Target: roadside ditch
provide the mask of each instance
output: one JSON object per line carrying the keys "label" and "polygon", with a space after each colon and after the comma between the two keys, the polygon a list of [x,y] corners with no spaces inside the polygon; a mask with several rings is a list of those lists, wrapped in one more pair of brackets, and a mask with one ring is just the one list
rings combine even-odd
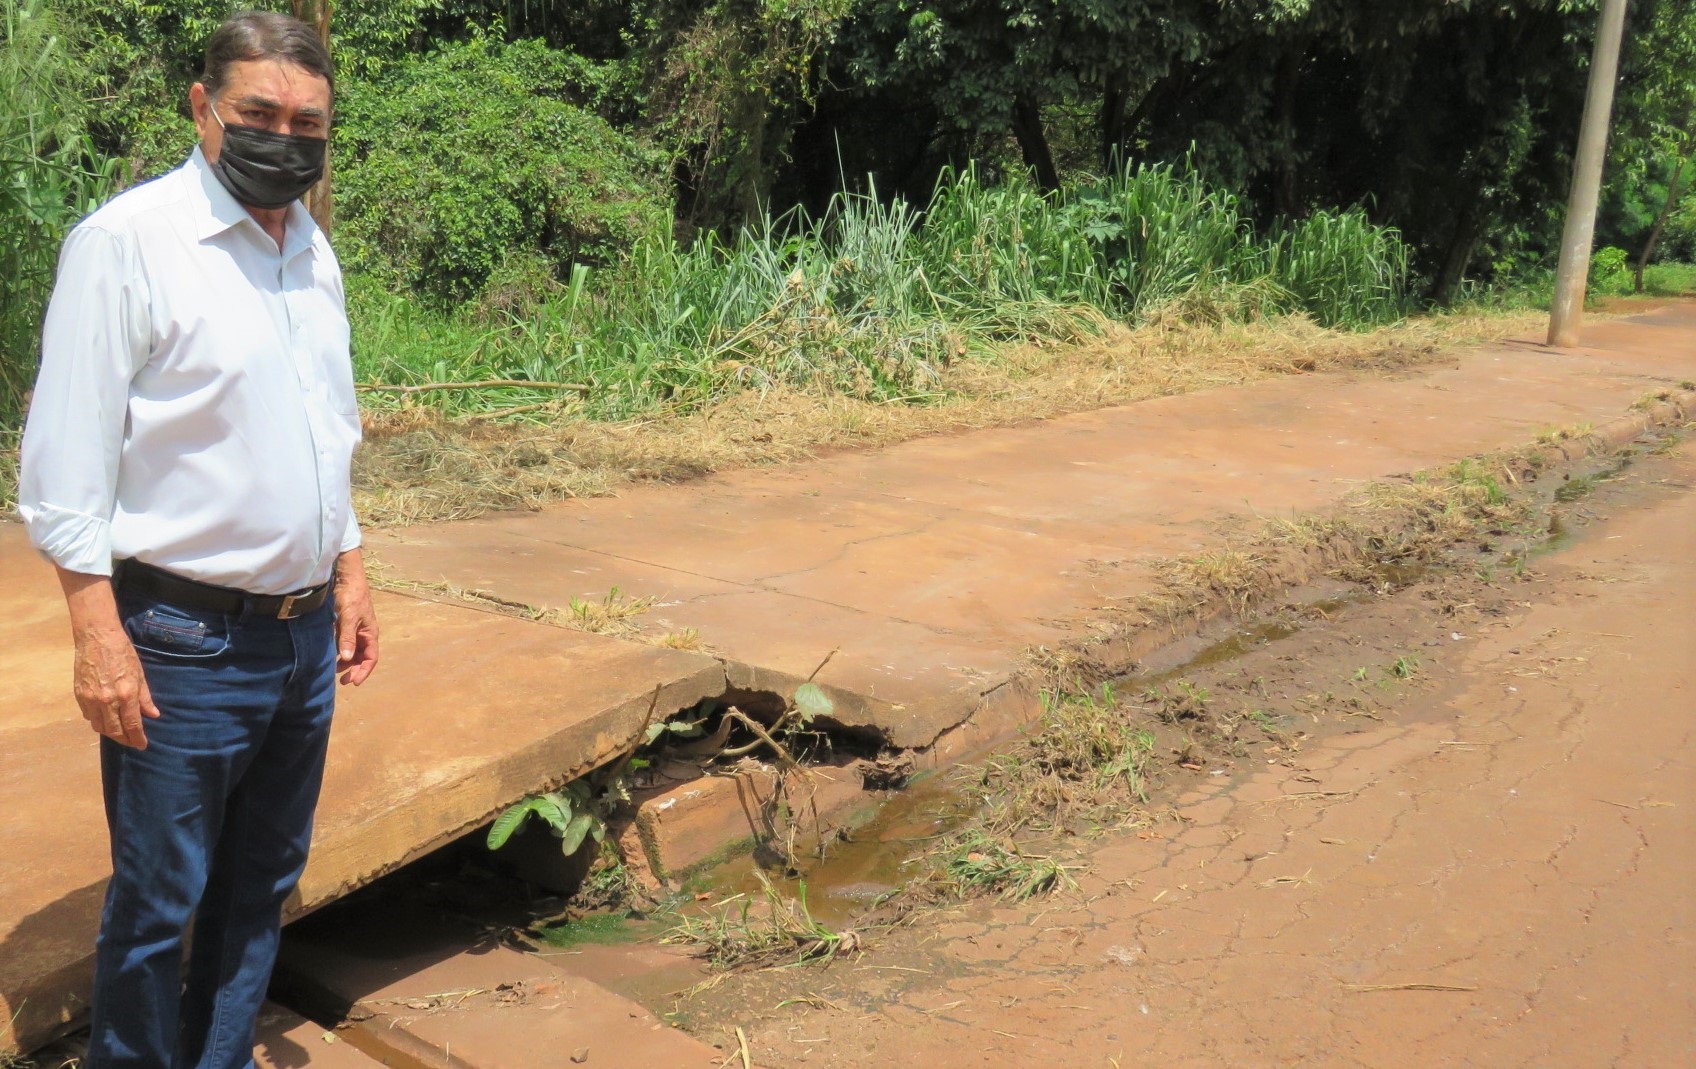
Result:
{"label": "roadside ditch", "polygon": [[[385,926],[394,945],[435,939],[433,958],[500,947],[549,960],[688,1027],[702,1025],[687,996],[710,988],[725,968],[831,960],[875,944],[880,929],[918,919],[932,905],[979,893],[1026,899],[1069,884],[1072,841],[1113,829],[1158,836],[1171,799],[1195,782],[1227,781],[1246,766],[1284,761],[1314,739],[1393,712],[1413,690],[1440,686],[1445,646],[1510,606],[1515,584],[1580,521],[1587,496],[1645,456],[1671,447],[1687,417],[1683,396],[1647,397],[1635,417],[1611,428],[1555,431],[1527,448],[1364,487],[1334,513],[1227,531],[1224,549],[1166,565],[1155,593],[1098,609],[1076,629],[1088,637],[1062,648],[1032,651],[1022,686],[1043,697],[1031,720],[941,739],[924,751],[894,751],[832,719],[833,700],[809,679],[788,692],[737,689],[686,710],[652,710],[640,739],[621,758],[551,793],[524,801],[487,827],[292,925],[286,940],[337,943]],[[363,1006],[290,966],[287,950],[272,997],[354,1042]],[[379,1045],[370,1051],[392,1066],[459,1064]]]}

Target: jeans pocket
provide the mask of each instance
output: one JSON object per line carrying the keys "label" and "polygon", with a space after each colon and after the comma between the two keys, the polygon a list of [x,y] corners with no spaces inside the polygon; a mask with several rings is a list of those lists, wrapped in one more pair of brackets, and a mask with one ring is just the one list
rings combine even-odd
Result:
{"label": "jeans pocket", "polygon": [[124,620],[125,631],[138,651],[176,658],[214,658],[227,650],[230,642],[228,618],[223,614],[155,603],[127,615]]}

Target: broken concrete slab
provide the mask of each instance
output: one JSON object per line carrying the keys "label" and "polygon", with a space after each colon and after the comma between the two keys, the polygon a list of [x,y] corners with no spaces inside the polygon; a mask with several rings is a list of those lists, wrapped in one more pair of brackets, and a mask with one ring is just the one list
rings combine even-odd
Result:
{"label": "broken concrete slab", "polygon": [[1365,482],[1526,443],[1543,432],[1616,418],[1646,394],[1696,377],[1696,306],[1686,302],[1587,329],[1585,349],[1553,350],[1520,340],[1453,354],[1453,362],[1384,375],[1362,373],[1305,375],[1163,398],[1026,425],[915,440],[886,449],[847,452],[783,468],[732,472],[681,486],[640,486],[615,499],[582,500],[537,512],[373,533],[367,543],[395,574],[485,590],[525,604],[561,608],[573,597],[598,599],[615,586],[626,596],[657,598],[643,625],[656,632],[693,628],[725,660],[733,687],[788,693],[833,649],[841,649],[817,680],[838,703],[837,720],[902,748],[926,748],[991,708],[1016,720],[1035,714],[1034,696],[1006,690],[1029,648],[1064,641],[1092,611],[1151,588],[1151,562],[1219,544],[1222,531],[1270,515],[1325,509]]}
{"label": "broken concrete slab", "polygon": [[647,1009],[573,973],[549,959],[493,943],[468,923],[447,918],[411,903],[375,901],[372,923],[350,920],[346,909],[331,923],[317,924],[314,917],[288,930],[280,958],[276,986],[293,1003],[348,1019],[341,1033],[355,1046],[383,1060],[433,1069],[511,1069],[579,1065],[612,1069],[711,1068],[723,1062],[724,1054],[659,1020]]}
{"label": "broken concrete slab", "polygon": [[[802,852],[842,825],[832,818],[851,816],[849,811],[879,799],[865,790],[861,773],[849,766],[815,766],[783,778],[766,766],[738,769],[696,778],[667,788],[656,788],[636,793],[635,831],[651,872],[661,880],[674,880],[694,869],[761,842],[783,837],[792,823]],[[818,826],[811,823],[816,813]]]}
{"label": "broken concrete slab", "polygon": [[[580,774],[622,753],[639,732],[657,690],[661,715],[724,692],[723,666],[710,657],[552,627],[458,605],[380,592],[376,605],[383,629],[383,665],[365,686],[342,690],[310,864],[289,909],[291,917],[318,906],[483,823],[507,804]],[[109,865],[98,777],[97,743],[70,696],[70,645],[63,601],[50,568],[31,551],[20,526],[0,524],[0,573],[6,576],[5,612],[0,614],[0,745],[8,757],[0,776],[0,801],[9,817],[0,824],[0,1013],[27,1049],[84,1014],[92,975],[92,946]]]}

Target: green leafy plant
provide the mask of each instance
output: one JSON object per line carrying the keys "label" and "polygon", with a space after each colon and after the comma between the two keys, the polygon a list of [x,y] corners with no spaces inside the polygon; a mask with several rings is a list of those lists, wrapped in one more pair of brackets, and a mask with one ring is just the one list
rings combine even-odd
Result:
{"label": "green leafy plant", "polygon": [[487,836],[488,849],[500,849],[533,816],[539,818],[560,841],[561,852],[568,856],[576,853],[586,839],[591,838],[598,843],[605,839],[606,827],[602,801],[596,798],[596,791],[587,779],[578,779],[560,790],[528,798],[508,808],[492,824]]}

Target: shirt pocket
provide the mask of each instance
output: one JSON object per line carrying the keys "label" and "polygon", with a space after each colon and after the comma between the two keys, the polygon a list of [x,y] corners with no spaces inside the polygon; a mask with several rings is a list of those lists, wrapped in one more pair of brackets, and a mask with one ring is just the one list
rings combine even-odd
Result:
{"label": "shirt pocket", "polygon": [[125,629],[137,651],[172,658],[206,659],[216,657],[229,650],[231,630],[227,616],[221,613],[184,609],[173,606],[155,604],[130,614],[124,621]]}

